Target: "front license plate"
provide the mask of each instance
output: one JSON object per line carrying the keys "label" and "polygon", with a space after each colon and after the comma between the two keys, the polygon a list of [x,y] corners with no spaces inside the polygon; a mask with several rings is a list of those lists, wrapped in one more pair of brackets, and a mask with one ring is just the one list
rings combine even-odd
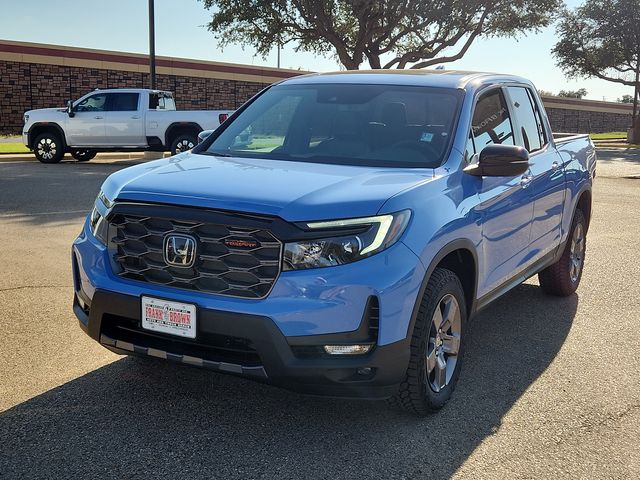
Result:
{"label": "front license plate", "polygon": [[142,328],[148,330],[192,339],[196,337],[196,309],[195,305],[163,300],[149,297],[142,296]]}

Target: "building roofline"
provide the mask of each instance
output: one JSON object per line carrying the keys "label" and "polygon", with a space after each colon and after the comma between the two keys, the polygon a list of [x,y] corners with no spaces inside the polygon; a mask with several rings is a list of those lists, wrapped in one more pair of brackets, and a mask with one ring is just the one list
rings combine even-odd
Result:
{"label": "building roofline", "polygon": [[[0,39],[0,60],[15,61],[29,63],[39,63],[90,68],[121,70],[148,73],[149,56],[145,54],[103,50],[26,42],[13,41]],[[270,83],[302,74],[307,72],[262,66],[254,66],[231,63],[161,56],[156,56],[156,62],[158,74],[184,75],[254,81],[265,83]]]}

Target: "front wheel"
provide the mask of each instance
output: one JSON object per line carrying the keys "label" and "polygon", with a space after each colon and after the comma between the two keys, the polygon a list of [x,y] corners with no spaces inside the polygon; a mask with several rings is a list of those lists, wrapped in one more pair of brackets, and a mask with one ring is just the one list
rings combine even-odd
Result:
{"label": "front wheel", "polygon": [[80,162],[92,160],[97,154],[97,151],[93,150],[75,150],[71,152],[71,154],[73,158]]}
{"label": "front wheel", "polygon": [[170,147],[171,155],[176,155],[190,150],[197,145],[197,139],[195,135],[189,134],[179,134],[173,141]]}
{"label": "front wheel", "polygon": [[448,269],[436,268],[429,281],[420,305],[411,341],[411,355],[405,378],[392,402],[411,413],[424,415],[440,409],[450,398],[459,376],[464,348],[464,335],[467,317],[464,292],[460,281],[456,275]]}
{"label": "front wheel", "polygon": [[37,159],[42,163],[49,163],[47,164],[57,163],[61,161],[64,155],[64,149],[59,135],[53,132],[46,132],[37,136],[34,142],[33,147],[34,153]]}
{"label": "front wheel", "polygon": [[558,261],[540,272],[538,275],[540,285],[543,291],[548,294],[558,296],[569,296],[575,292],[580,282],[583,270],[586,248],[586,239],[587,225],[585,217],[581,209],[576,209],[568,239],[561,257]]}

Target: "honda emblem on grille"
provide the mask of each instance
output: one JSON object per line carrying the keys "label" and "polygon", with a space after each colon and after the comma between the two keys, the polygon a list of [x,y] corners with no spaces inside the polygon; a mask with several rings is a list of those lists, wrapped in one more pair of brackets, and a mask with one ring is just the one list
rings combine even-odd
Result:
{"label": "honda emblem on grille", "polygon": [[194,237],[186,235],[170,234],[166,236],[165,235],[163,252],[164,254],[164,259],[167,265],[186,268],[193,266],[196,258],[196,241]]}

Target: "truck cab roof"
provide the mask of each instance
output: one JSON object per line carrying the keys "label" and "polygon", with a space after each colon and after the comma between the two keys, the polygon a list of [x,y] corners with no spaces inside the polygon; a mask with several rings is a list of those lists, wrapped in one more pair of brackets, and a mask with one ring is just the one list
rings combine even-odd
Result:
{"label": "truck cab roof", "polygon": [[480,88],[489,84],[494,85],[498,83],[518,83],[533,86],[529,80],[515,75],[457,70],[415,69],[398,70],[394,69],[344,71],[303,75],[286,80],[281,83],[292,84],[343,83],[364,84],[379,84],[434,87],[459,89]]}
{"label": "truck cab roof", "polygon": [[163,90],[154,89],[132,88],[97,88],[87,93],[87,94],[96,92],[113,93],[160,93],[172,95],[172,92]]}

